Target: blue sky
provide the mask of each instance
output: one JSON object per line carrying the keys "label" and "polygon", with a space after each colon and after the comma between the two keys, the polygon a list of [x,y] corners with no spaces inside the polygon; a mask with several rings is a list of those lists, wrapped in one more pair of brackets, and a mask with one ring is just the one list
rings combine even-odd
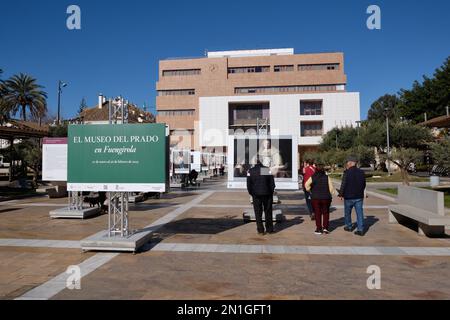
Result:
{"label": "blue sky", "polygon": [[[4,78],[21,71],[30,74],[46,87],[50,112],[56,115],[57,95],[57,83],[60,78],[70,84],[63,92],[62,115],[66,118],[74,116],[84,96],[91,107],[96,104],[98,92],[110,96],[122,95],[141,106],[145,103],[154,109],[159,60],[169,57],[200,56],[207,50],[257,49],[294,47],[297,53],[341,51],[345,53],[345,70],[348,77],[348,90],[361,92],[361,111],[364,118],[371,103],[384,93],[396,93],[402,88],[410,88],[414,80],[421,80],[423,75],[432,75],[450,53],[450,4],[449,0],[415,1],[400,0],[380,1],[351,0],[293,1],[234,0],[222,1],[205,0],[165,1],[131,0],[123,1],[89,0],[58,1],[50,0],[30,1],[2,1],[0,16],[0,67],[5,71]],[[66,8],[72,4],[80,5],[82,14],[82,31],[71,31],[66,28]],[[366,28],[366,8],[372,4],[380,5],[382,12],[382,30],[371,31]]]}

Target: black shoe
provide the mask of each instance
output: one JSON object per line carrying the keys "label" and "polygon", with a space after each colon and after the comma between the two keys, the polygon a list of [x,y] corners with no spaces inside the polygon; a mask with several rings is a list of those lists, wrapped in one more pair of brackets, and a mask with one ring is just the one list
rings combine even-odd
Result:
{"label": "black shoe", "polygon": [[362,231],[356,231],[354,234],[362,237],[363,236],[366,234]]}
{"label": "black shoe", "polygon": [[322,235],[323,234],[322,230],[318,229],[315,229],[317,230],[313,233],[317,235]]}
{"label": "black shoe", "polygon": [[323,233],[326,234],[330,234],[330,231],[327,229],[323,229]]}
{"label": "black shoe", "polygon": [[353,231],[352,228],[344,227],[344,230],[347,232],[352,232]]}
{"label": "black shoe", "polygon": [[311,221],[315,221],[315,215],[311,214],[310,217]]}
{"label": "black shoe", "polygon": [[273,234],[276,232],[273,230],[271,230],[266,232],[269,234]]}

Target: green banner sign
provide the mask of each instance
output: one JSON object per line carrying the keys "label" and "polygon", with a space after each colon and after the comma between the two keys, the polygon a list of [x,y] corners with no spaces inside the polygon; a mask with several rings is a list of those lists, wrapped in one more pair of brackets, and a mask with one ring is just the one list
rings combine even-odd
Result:
{"label": "green banner sign", "polygon": [[73,125],[69,126],[68,149],[68,191],[97,191],[120,192],[166,192],[167,166],[166,160],[167,149],[165,124],[122,124],[120,125]]}

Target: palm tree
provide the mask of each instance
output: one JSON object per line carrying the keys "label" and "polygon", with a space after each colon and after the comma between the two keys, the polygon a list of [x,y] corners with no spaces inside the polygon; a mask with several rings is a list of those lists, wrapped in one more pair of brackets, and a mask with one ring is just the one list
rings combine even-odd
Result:
{"label": "palm tree", "polygon": [[43,87],[37,84],[35,79],[25,74],[21,73],[12,77],[4,82],[6,89],[6,93],[4,99],[9,106],[12,114],[15,114],[21,110],[22,116],[22,120],[26,121],[27,108],[33,116],[37,117],[41,116],[47,112],[47,105],[46,103],[47,93],[41,90]]}
{"label": "palm tree", "polygon": [[6,95],[6,89],[3,80],[1,80],[1,75],[3,74],[3,70],[1,68],[0,71],[0,125],[7,121],[9,117],[10,110],[7,107],[6,103],[4,99],[5,93]]}

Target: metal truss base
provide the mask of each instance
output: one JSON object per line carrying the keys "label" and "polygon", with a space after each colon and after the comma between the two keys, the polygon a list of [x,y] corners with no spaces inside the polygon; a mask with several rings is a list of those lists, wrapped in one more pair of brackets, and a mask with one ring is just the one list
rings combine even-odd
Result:
{"label": "metal truss base", "polygon": [[65,219],[63,218],[70,219],[85,219],[94,216],[98,215],[100,212],[100,208],[96,207],[94,208],[87,208],[74,210],[74,209],[67,208],[63,208],[55,210],[50,211],[50,217],[53,219],[57,219],[55,218],[62,219],[60,218]]}
{"label": "metal truss base", "polygon": [[135,253],[144,245],[149,242],[152,236],[152,231],[139,231],[127,237],[122,237],[119,235],[109,237],[109,230],[105,230],[100,232],[81,241],[81,247],[83,251],[94,251],[131,252]]}

